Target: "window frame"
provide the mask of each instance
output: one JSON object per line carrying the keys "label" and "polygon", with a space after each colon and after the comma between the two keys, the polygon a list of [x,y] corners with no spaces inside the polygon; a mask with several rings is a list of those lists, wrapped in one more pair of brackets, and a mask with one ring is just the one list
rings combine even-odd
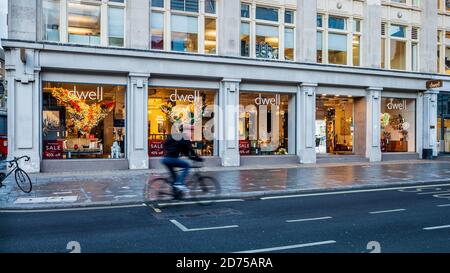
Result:
{"label": "window frame", "polygon": [[[380,37],[385,40],[385,47],[384,58],[385,56],[384,64],[385,64],[383,69],[403,71],[418,71],[420,66],[420,26],[409,24],[407,25],[395,22],[387,22],[383,21],[386,29],[385,34]],[[405,69],[396,69],[392,68],[391,63],[391,40],[397,41],[401,41],[405,42]],[[391,27],[392,25],[404,27],[405,29],[405,37],[396,37],[391,35]],[[417,46],[417,58],[416,62],[417,70],[414,70],[413,64],[412,51],[413,44]],[[418,32],[418,37],[414,41],[412,38],[412,28],[416,28]]]}

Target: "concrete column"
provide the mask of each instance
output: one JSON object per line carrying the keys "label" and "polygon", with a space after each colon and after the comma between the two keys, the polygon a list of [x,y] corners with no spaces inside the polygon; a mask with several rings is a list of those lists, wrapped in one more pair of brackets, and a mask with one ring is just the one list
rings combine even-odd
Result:
{"label": "concrete column", "polygon": [[437,143],[437,98],[439,91],[429,90],[424,93],[423,98],[423,129],[422,133],[423,137],[423,141],[422,145],[423,149],[433,149],[433,156],[438,156]]}
{"label": "concrete column", "polygon": [[361,63],[362,67],[381,68],[381,35],[382,13],[381,0],[373,0],[371,1],[365,1],[364,6],[364,20],[362,20],[362,40],[361,49],[363,53]]}
{"label": "concrete column", "polygon": [[314,63],[316,62],[317,48],[316,42],[317,24],[317,0],[297,0],[296,23],[296,51],[295,55],[298,62],[309,62]]}
{"label": "concrete column", "polygon": [[8,84],[8,160],[26,155],[32,159],[28,162],[21,162],[21,167],[27,171],[32,172],[40,172],[41,145],[41,102],[40,98],[41,94],[40,83],[39,79],[40,75],[40,69],[36,64],[38,52],[31,50],[26,50],[21,53],[21,49],[11,49],[6,51],[6,64]]}
{"label": "concrete column", "polygon": [[240,0],[228,0],[224,1],[218,1],[218,33],[217,37],[218,43],[218,54],[221,56],[240,56],[240,25],[241,19],[240,14]]}
{"label": "concrete column", "polygon": [[127,40],[126,47],[130,48],[143,49],[149,49],[150,31],[150,10],[151,0],[133,0],[131,1],[126,1],[126,39]]}
{"label": "concrete column", "polygon": [[374,87],[370,87],[367,89],[366,100],[366,131],[366,157],[372,162],[381,161],[382,158],[380,141],[381,143],[381,126],[380,122],[381,108],[381,94],[382,88]]}
{"label": "concrete column", "polygon": [[134,73],[130,73],[129,78],[129,85],[127,95],[127,146],[129,165],[129,169],[149,169],[148,148],[148,118],[147,114],[148,110],[148,82],[149,74]]}
{"label": "concrete column", "polygon": [[[419,72],[426,72],[437,73],[437,39],[438,13],[436,1],[421,1],[422,8],[421,17],[421,22],[423,22],[420,27],[419,42]],[[442,51],[441,54],[445,54]]]}
{"label": "concrete column", "polygon": [[240,166],[239,141],[239,89],[240,79],[224,79],[221,83],[219,97],[219,123],[218,127],[219,131],[219,153],[222,166]]}
{"label": "concrete column", "polygon": [[297,154],[300,160],[300,163],[316,163],[315,140],[315,128],[316,106],[316,94],[317,84],[305,83],[299,85],[297,92],[297,108],[296,115],[297,125],[296,129],[297,133],[296,135],[297,143]]}
{"label": "concrete column", "polygon": [[25,40],[32,41],[36,41],[37,35],[37,17],[38,11],[37,4],[38,0],[11,0],[7,2],[9,6],[8,9],[8,38],[11,39]]}

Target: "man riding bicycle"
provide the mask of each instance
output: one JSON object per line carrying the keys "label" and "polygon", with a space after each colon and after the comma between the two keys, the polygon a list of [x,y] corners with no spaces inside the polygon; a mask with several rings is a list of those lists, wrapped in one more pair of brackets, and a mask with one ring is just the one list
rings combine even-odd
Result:
{"label": "man riding bicycle", "polygon": [[[187,192],[188,190],[184,183],[185,180],[189,173],[191,166],[188,161],[181,159],[180,156],[188,156],[190,160],[201,162],[204,160],[198,156],[193,149],[190,141],[182,134],[183,128],[180,128],[180,133],[173,133],[168,136],[163,145],[164,152],[164,156],[162,160],[162,164],[166,166],[170,172],[173,179],[173,186],[178,190],[183,192]],[[180,175],[177,176],[175,168],[181,168],[183,169]]]}

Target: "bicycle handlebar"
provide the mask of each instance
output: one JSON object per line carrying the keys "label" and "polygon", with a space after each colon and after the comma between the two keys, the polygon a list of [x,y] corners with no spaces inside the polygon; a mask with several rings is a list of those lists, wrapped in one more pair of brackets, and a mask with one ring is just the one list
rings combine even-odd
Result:
{"label": "bicycle handlebar", "polygon": [[28,156],[22,156],[18,158],[16,157],[14,157],[14,159],[9,161],[5,161],[10,164],[9,165],[10,168],[13,167],[13,163],[16,163],[16,165],[18,161],[22,159],[25,159],[25,161],[30,161],[30,157]]}

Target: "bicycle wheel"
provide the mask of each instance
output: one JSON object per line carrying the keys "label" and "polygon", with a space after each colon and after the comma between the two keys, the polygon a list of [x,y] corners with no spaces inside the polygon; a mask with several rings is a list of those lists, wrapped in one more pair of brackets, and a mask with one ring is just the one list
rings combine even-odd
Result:
{"label": "bicycle wheel", "polygon": [[173,198],[173,190],[171,185],[168,179],[164,178],[157,178],[150,182],[150,184],[148,190],[148,196],[149,200],[153,201],[162,200],[169,200]]}
{"label": "bicycle wheel", "polygon": [[31,180],[28,175],[25,171],[21,169],[17,169],[15,172],[15,179],[18,186],[24,193],[30,193],[32,189],[32,185]]}
{"label": "bicycle wheel", "polygon": [[208,205],[212,202],[214,198],[217,198],[220,194],[221,190],[220,185],[216,179],[212,177],[206,176],[200,176],[197,181],[192,181],[190,193],[193,199],[197,201],[202,205]]}

